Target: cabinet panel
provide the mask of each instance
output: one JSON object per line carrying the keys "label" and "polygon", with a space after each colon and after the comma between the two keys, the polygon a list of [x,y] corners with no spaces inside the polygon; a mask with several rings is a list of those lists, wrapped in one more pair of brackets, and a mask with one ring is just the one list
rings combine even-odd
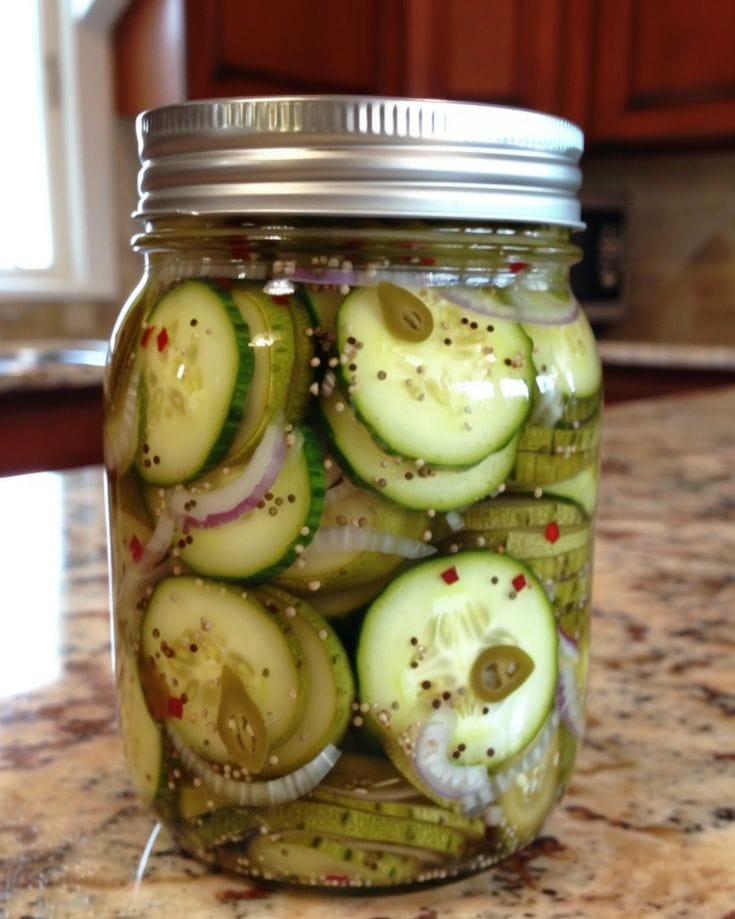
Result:
{"label": "cabinet panel", "polygon": [[475,0],[414,0],[408,7],[407,27],[409,34],[408,54],[409,58],[406,88],[408,94],[518,105],[563,114],[567,109],[565,80],[570,51],[577,30],[569,31],[578,2],[574,0],[496,0],[480,3]]}
{"label": "cabinet panel", "polygon": [[187,94],[189,98],[263,93],[300,92],[390,93],[397,91],[401,21],[401,5],[385,0],[314,0],[308,4],[298,0],[218,0],[214,4],[188,0],[186,7]]}
{"label": "cabinet panel", "polygon": [[705,139],[717,140],[735,135],[735,4],[711,0],[597,0],[598,16],[594,35],[596,65],[589,133],[591,139],[599,141],[633,141]]}

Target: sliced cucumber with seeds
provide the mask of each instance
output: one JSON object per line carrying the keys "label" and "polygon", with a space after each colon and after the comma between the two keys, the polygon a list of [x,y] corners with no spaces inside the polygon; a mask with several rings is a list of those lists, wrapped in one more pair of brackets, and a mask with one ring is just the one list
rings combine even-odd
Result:
{"label": "sliced cucumber with seeds", "polygon": [[430,521],[426,514],[406,510],[365,489],[346,481],[337,486],[337,497],[330,499],[330,491],[327,492],[319,530],[315,538],[291,567],[280,574],[277,579],[279,584],[298,593],[310,593],[317,584],[319,592],[332,593],[357,587],[387,576],[404,562],[405,557],[415,557],[432,552],[421,539]]}
{"label": "sliced cucumber with seeds", "polygon": [[519,324],[504,320],[478,321],[478,315],[455,305],[433,290],[411,291],[383,281],[375,287],[354,290],[340,306],[337,318],[337,336],[342,372],[360,419],[389,451],[445,466],[469,466],[477,463],[507,444],[523,423],[530,409],[534,372],[529,339]]}
{"label": "sliced cucumber with seeds", "polygon": [[593,450],[599,446],[601,434],[600,416],[596,416],[584,425],[573,428],[556,428],[544,426],[527,426],[524,430],[520,440],[519,451],[535,451],[553,454],[565,454],[571,451],[582,452]]}
{"label": "sliced cucumber with seeds", "polygon": [[319,405],[334,450],[339,454],[342,464],[362,483],[407,508],[419,510],[450,510],[462,507],[490,494],[503,484],[513,468],[520,434],[515,434],[505,446],[483,458],[475,465],[464,468],[440,467],[387,453],[375,441],[366,427],[360,423],[354,413],[339,392],[335,391],[320,398]]}
{"label": "sliced cucumber with seeds", "polygon": [[565,526],[582,523],[587,519],[586,515],[578,505],[571,501],[546,497],[535,498],[534,496],[503,494],[490,501],[478,503],[462,512],[463,529],[471,530],[537,527],[552,525]]}
{"label": "sliced cucumber with seeds", "polygon": [[598,497],[599,475],[599,458],[597,454],[593,461],[571,477],[549,483],[544,486],[544,494],[565,497],[577,502],[590,516],[596,511]]}
{"label": "sliced cucumber with seeds", "polygon": [[325,483],[321,449],[315,435],[309,427],[303,426],[290,447],[276,480],[259,505],[233,521],[210,527],[193,529],[179,534],[180,558],[196,572],[210,576],[238,580],[267,580],[293,563],[298,555],[299,547],[307,546],[319,524],[322,511]]}
{"label": "sliced cucumber with seeds", "polygon": [[559,776],[560,754],[559,729],[555,729],[548,738],[544,731],[539,739],[540,745],[526,756],[524,766],[514,775],[507,788],[500,796],[497,803],[499,813],[498,820],[502,834],[514,848],[526,843],[538,833],[557,800],[559,792]]}
{"label": "sliced cucumber with seeds", "polygon": [[575,399],[594,397],[600,392],[602,380],[602,369],[594,335],[584,312],[580,310],[575,320],[570,323],[551,325],[524,323],[523,327],[533,343],[533,363],[536,369],[537,380],[541,393],[556,392]]}
{"label": "sliced cucumber with seeds", "polygon": [[141,628],[141,680],[149,696],[149,707],[165,713],[166,725],[184,745],[211,764],[235,764],[243,774],[257,773],[266,761],[270,750],[286,740],[301,720],[307,693],[308,672],[301,643],[286,623],[273,617],[258,600],[213,582],[185,576],[164,578],[155,588],[147,607]]}
{"label": "sliced cucumber with seeds", "polygon": [[303,800],[259,810],[258,815],[263,825],[272,831],[290,829],[296,829],[331,834],[335,834],[357,840],[412,846],[455,857],[461,854],[467,844],[467,836],[454,828],[436,823],[421,822],[408,818],[362,811],[349,806]]}
{"label": "sliced cucumber with seeds", "polygon": [[136,659],[124,648],[117,658],[117,684],[119,717],[124,752],[134,786],[144,803],[148,804],[152,802],[160,785],[163,766],[163,745],[160,726],[151,716],[138,677]]}
{"label": "sliced cucumber with seeds", "polygon": [[372,886],[395,885],[412,881],[424,863],[419,850],[408,850],[406,854],[387,851],[378,843],[362,848],[364,844],[352,839],[311,831],[289,830],[268,834],[257,834],[248,846],[246,856],[235,850],[219,852],[220,861],[227,869],[249,873],[254,872],[269,879],[312,885],[340,886],[370,882]]}
{"label": "sliced cucumber with seeds", "polygon": [[145,481],[163,485],[189,481],[217,464],[230,447],[242,418],[253,369],[247,326],[229,294],[208,281],[190,280],[181,283],[163,296],[150,313],[139,344],[141,370],[142,432],[136,456],[136,467]]}
{"label": "sliced cucumber with seeds", "polygon": [[315,355],[315,345],[312,326],[305,308],[296,297],[291,297],[287,308],[290,312],[294,332],[295,358],[286,401],[285,414],[286,419],[291,422],[299,422],[306,416],[311,398],[310,388],[314,381],[314,369],[311,363]]}
{"label": "sliced cucumber with seeds", "polygon": [[[456,789],[456,797],[481,802],[488,789],[487,770],[495,769],[529,743],[552,708],[557,670],[557,639],[553,611],[542,586],[527,567],[515,559],[487,551],[465,551],[448,558],[426,560],[398,577],[370,607],[366,615],[358,645],[357,664],[361,700],[369,706],[373,723],[385,740],[389,754],[398,748],[407,756],[424,784],[439,790]],[[405,767],[405,759],[398,757],[396,767]]]}
{"label": "sliced cucumber with seeds", "polygon": [[306,285],[301,287],[301,295],[315,327],[322,332],[333,332],[336,328],[336,319],[339,307],[345,298],[345,294],[338,289],[323,286],[319,287]]}
{"label": "sliced cucumber with seeds", "polygon": [[264,775],[283,775],[293,771],[311,760],[325,745],[338,743],[348,725],[354,693],[354,682],[348,658],[340,640],[326,621],[305,602],[279,589],[270,586],[255,589],[255,594],[270,613],[284,622],[292,629],[303,651],[305,669],[308,674],[308,690],[304,708],[299,722],[292,733],[281,745],[272,747],[270,756],[262,771]]}
{"label": "sliced cucumber with seeds", "polygon": [[570,479],[586,469],[599,465],[599,448],[596,447],[590,450],[578,451],[571,450],[553,454],[544,452],[521,450],[517,451],[512,477],[513,482],[526,487],[547,486]]}
{"label": "sliced cucumber with seeds", "polygon": [[347,807],[367,813],[372,813],[401,818],[419,823],[426,823],[447,826],[460,831],[470,840],[481,841],[485,834],[485,825],[481,819],[466,817],[439,807],[427,801],[420,803],[409,803],[394,801],[373,800],[357,797],[346,797],[323,790],[318,786],[310,795],[311,800]]}
{"label": "sliced cucumber with seeds", "polygon": [[234,288],[231,295],[249,330],[248,345],[252,353],[254,364],[253,376],[248,391],[244,414],[228,454],[228,462],[235,463],[249,454],[275,415],[284,411],[295,361],[295,337],[291,313],[287,305],[275,302],[273,298],[254,288]]}

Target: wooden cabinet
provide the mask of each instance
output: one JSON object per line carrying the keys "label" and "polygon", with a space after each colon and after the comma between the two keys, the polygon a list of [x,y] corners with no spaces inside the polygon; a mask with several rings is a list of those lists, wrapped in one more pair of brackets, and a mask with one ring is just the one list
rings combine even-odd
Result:
{"label": "wooden cabinet", "polygon": [[421,96],[503,103],[538,109],[569,117],[584,128],[589,146],[735,141],[735,3],[712,0],[378,0],[132,0],[118,24],[116,39],[118,108],[125,115],[165,102],[230,95],[324,92]]}
{"label": "wooden cabinet", "polygon": [[588,138],[594,142],[704,141],[735,137],[735,4],[716,0],[596,0],[596,16],[593,28],[594,60],[592,94],[586,125]]}

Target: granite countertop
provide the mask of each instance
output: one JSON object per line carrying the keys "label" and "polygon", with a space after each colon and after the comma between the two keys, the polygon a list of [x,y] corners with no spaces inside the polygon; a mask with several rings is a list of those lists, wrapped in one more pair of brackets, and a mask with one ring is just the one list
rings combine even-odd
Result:
{"label": "granite countertop", "polygon": [[4,568],[0,586],[4,628],[0,648],[0,881],[0,916],[9,919],[137,919],[175,917],[317,917],[325,919],[499,919],[503,917],[689,917],[723,919],[735,917],[735,491],[735,388],[712,393],[623,404],[608,410],[595,582],[595,609],[588,734],[572,785],[538,841],[493,870],[450,886],[397,896],[340,898],[296,893],[269,893],[241,879],[211,874],[176,852],[165,830],[156,835],[154,819],[138,804],[127,779],[115,723],[109,649],[102,474],[97,468],[0,479],[0,500],[7,526],[2,529]]}

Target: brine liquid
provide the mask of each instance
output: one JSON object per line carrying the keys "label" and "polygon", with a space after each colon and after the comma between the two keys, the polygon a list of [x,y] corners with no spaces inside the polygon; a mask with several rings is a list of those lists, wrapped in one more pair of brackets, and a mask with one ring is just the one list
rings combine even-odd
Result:
{"label": "brine liquid", "polygon": [[186,850],[215,865],[264,881],[333,888],[399,888],[461,876],[492,864],[533,838],[568,783],[582,730],[589,635],[592,535],[597,486],[601,403],[599,363],[587,321],[569,297],[525,282],[523,267],[512,266],[502,286],[477,288],[412,284],[388,271],[338,284],[309,280],[249,281],[190,274],[143,292],[117,331],[108,379],[106,437],[119,701],[126,753],[135,785]]}

